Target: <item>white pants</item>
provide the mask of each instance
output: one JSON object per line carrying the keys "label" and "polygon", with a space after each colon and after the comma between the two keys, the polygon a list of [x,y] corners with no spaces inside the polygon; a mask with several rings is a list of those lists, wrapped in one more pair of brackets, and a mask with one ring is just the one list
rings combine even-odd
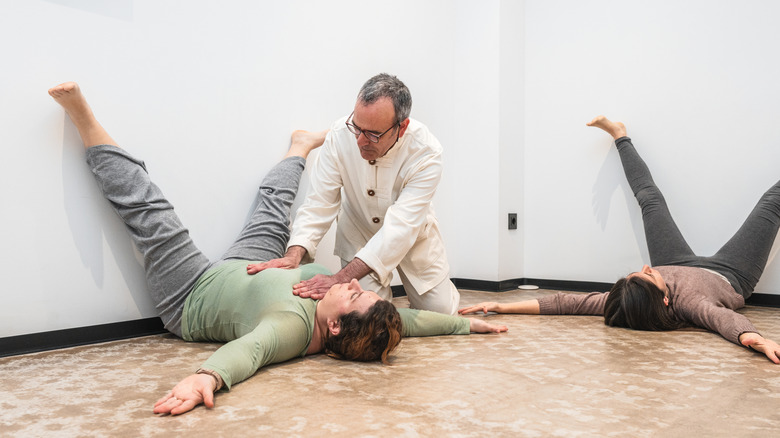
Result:
{"label": "white pants", "polygon": [[[400,267],[396,268],[398,272],[410,303],[410,307],[414,309],[428,310],[451,315],[455,315],[459,307],[459,303],[460,297],[459,292],[450,279],[446,278],[438,284],[429,290],[420,292],[413,287],[411,282]],[[362,288],[366,290],[374,291],[383,299],[388,300],[392,300],[392,291],[390,286],[383,287],[380,282],[376,279],[372,273],[358,280]],[[341,259],[342,269],[348,262]]]}

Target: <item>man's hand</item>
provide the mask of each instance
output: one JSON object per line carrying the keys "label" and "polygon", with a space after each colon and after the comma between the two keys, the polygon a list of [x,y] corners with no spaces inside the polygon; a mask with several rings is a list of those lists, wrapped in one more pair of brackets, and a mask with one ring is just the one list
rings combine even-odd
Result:
{"label": "man's hand", "polygon": [[247,274],[253,275],[266,269],[273,268],[290,269],[294,269],[298,267],[300,263],[293,259],[286,257],[282,257],[284,258],[273,259],[269,261],[260,263],[252,264],[247,265]]}
{"label": "man's hand", "polygon": [[214,408],[214,390],[216,383],[215,378],[207,374],[193,374],[179,382],[167,395],[161,398],[155,403],[153,412],[156,414],[165,414],[178,415],[189,411],[201,403],[204,403],[207,408]]}
{"label": "man's hand", "polygon": [[303,298],[311,298],[317,300],[322,299],[328,291],[334,284],[343,283],[332,276],[318,274],[308,280],[303,281],[293,286],[293,294]]}
{"label": "man's hand", "polygon": [[[355,258],[338,272],[330,276],[321,274],[315,276],[308,280],[303,281],[293,286],[293,294],[303,298],[311,298],[317,300],[322,299],[331,287],[335,284],[347,283],[354,279],[360,279],[369,274],[371,270],[360,258]],[[304,248],[292,246],[288,251],[288,255],[294,248]]]}
{"label": "man's hand", "polygon": [[503,325],[499,325],[491,324],[483,320],[474,318],[468,318],[470,322],[470,331],[476,333],[499,333],[508,331],[508,327]]}
{"label": "man's hand", "polygon": [[780,345],[770,339],[766,339],[757,333],[747,332],[740,335],[739,340],[742,345],[765,354],[769,360],[776,364],[780,364],[780,359],[777,357],[780,356]]}

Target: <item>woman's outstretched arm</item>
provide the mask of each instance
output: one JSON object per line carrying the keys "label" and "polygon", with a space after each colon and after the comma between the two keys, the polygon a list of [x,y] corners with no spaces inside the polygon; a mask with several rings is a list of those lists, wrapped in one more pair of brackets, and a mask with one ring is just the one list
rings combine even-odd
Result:
{"label": "woman's outstretched arm", "polygon": [[208,408],[214,408],[214,393],[218,385],[218,381],[210,375],[206,374],[192,374],[180,382],[165,396],[161,398],[155,403],[153,412],[156,414],[163,414],[178,415],[189,411],[198,405],[202,403]]}
{"label": "woman's outstretched arm", "polygon": [[776,364],[780,364],[780,345],[769,339],[764,338],[760,334],[752,332],[746,332],[739,336],[739,342],[744,346],[765,354],[769,360]]}
{"label": "woman's outstretched arm", "polygon": [[486,314],[489,312],[519,314],[529,314],[536,315],[540,314],[539,300],[532,299],[518,302],[508,303],[484,302],[460,309],[458,313],[463,314],[475,313],[481,311]]}
{"label": "woman's outstretched arm", "polygon": [[202,403],[208,408],[214,407],[214,392],[221,388],[228,390],[234,385],[254,375],[260,368],[273,363],[279,363],[302,356],[307,353],[307,347],[311,339],[311,331],[300,316],[289,312],[277,312],[264,317],[255,329],[239,338],[222,345],[201,367],[201,372],[188,376],[180,382],[167,394],[154,404],[154,413],[177,415],[187,412]]}
{"label": "woman's outstretched arm", "polygon": [[496,324],[492,324],[482,320],[474,318],[464,318],[459,316],[447,315],[436,312],[415,309],[399,308],[398,311],[402,319],[403,331],[403,337],[416,337],[450,335],[466,335],[472,333],[502,333],[508,330],[507,326]]}
{"label": "woman's outstretched arm", "polygon": [[485,313],[489,312],[540,315],[603,315],[605,302],[609,292],[593,292],[589,293],[559,293],[545,296],[535,299],[509,303],[486,302],[461,309],[460,314],[472,313],[481,311]]}
{"label": "woman's outstretched arm", "polygon": [[678,306],[676,313],[681,319],[695,326],[717,333],[730,342],[764,353],[770,361],[780,365],[780,346],[773,341],[765,338],[759,334],[758,330],[746,316],[718,303],[705,300],[699,300],[692,306]]}

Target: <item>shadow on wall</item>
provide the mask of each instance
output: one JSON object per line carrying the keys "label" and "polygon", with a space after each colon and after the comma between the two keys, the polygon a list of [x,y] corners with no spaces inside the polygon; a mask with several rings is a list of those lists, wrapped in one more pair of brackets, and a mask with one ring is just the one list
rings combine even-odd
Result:
{"label": "shadow on wall", "polygon": [[134,0],[113,0],[109,1],[99,0],[46,0],[52,3],[67,7],[97,14],[103,16],[118,19],[125,21],[132,21],[134,4]]}
{"label": "shadow on wall", "polygon": [[136,251],[124,228],[124,225],[114,212],[110,205],[103,197],[85,161],[84,146],[74,125],[65,115],[62,150],[63,156],[62,186],[65,212],[74,243],[79,253],[82,265],[89,270],[96,286],[105,293],[105,269],[103,249],[104,238],[121,273],[133,299],[142,308],[148,307],[149,300],[144,277],[143,264],[140,253]]}
{"label": "shadow on wall", "polygon": [[615,167],[621,167],[619,153],[612,143],[610,149],[601,166],[592,190],[592,205],[595,218],[602,231],[606,231],[612,196],[619,188],[625,196],[630,220],[637,247],[643,260],[649,260],[649,253],[646,244],[642,216],[631,189],[623,174],[622,167],[617,173]]}

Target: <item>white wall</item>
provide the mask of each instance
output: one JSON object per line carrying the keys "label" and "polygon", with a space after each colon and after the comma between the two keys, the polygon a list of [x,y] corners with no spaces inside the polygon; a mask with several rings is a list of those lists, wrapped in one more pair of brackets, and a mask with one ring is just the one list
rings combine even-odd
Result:
{"label": "white wall", "polygon": [[[639,266],[647,259],[640,219],[608,137],[583,125],[599,112],[626,122],[694,249],[706,254],[715,250],[740,223],[762,191],[777,178],[778,60],[773,54],[779,35],[771,20],[780,12],[773,2],[640,2],[508,0],[294,1],[160,1],[21,0],[0,2],[0,36],[5,43],[0,54],[0,144],[5,145],[0,183],[3,206],[0,230],[4,305],[0,310],[0,337],[148,317],[155,314],[145,292],[141,264],[119,222],[95,188],[73,126],[45,90],[65,80],[79,80],[101,122],[124,147],[145,160],[154,180],[162,187],[203,252],[217,258],[241,228],[259,178],[284,153],[292,129],[322,129],[351,110],[359,86],[373,74],[387,70],[405,81],[414,95],[413,116],[429,125],[445,147],[445,173],[435,201],[455,277],[492,281],[525,277],[607,282]],[[772,262],[758,290],[767,294],[780,292],[780,268]],[[506,213],[520,213],[520,230],[506,231]],[[320,261],[337,267],[326,248]]]}
{"label": "white wall", "polygon": [[[456,211],[463,205],[454,190],[469,190],[460,185],[456,145],[462,125],[491,123],[498,94],[494,66],[484,72],[473,64],[485,60],[482,47],[496,45],[497,35],[481,17],[497,19],[497,1],[484,3],[442,0],[378,2],[350,1],[234,1],[230,2],[133,0],[106,2],[81,0],[0,2],[0,37],[4,41],[0,74],[0,144],[5,145],[0,183],[4,208],[0,230],[4,306],[0,309],[0,337],[155,316],[146,295],[141,264],[118,220],[100,196],[83,162],[83,152],[74,127],[45,90],[66,80],[79,80],[100,121],[121,145],[146,161],[153,179],[161,186],[201,249],[211,257],[218,257],[236,235],[247,215],[258,179],[284,154],[292,129],[323,129],[351,110],[359,87],[369,77],[384,70],[397,75],[411,88],[414,100],[412,115],[427,124],[446,147],[447,170],[435,203],[444,211]],[[476,181],[494,177],[496,141],[488,141],[492,153],[469,161],[477,165],[469,173]],[[491,94],[485,115],[457,110],[462,99],[476,100],[472,85]],[[495,196],[474,201],[479,209],[497,210]],[[475,227],[485,221],[477,209],[462,226]],[[448,222],[445,236],[454,243],[461,227]],[[484,231],[492,239],[491,264],[497,263],[495,232]],[[455,267],[459,266],[457,243],[448,248]],[[461,276],[476,276],[468,269],[460,269]],[[476,35],[467,38],[462,27]],[[485,59],[493,65],[494,53]]]}
{"label": "white wall", "polygon": [[[524,135],[525,131],[524,96],[525,75],[524,68],[524,35],[525,29],[524,2],[516,1],[502,1],[500,13],[500,35],[499,82],[500,88],[499,111],[499,158],[497,167],[499,176],[499,208],[496,216],[486,218],[496,223],[499,246],[498,281],[525,277],[524,270],[525,261],[524,244],[524,236],[527,231],[524,220],[524,198],[525,184],[524,180],[525,148]],[[508,213],[518,213],[518,230],[508,230]]]}
{"label": "white wall", "polygon": [[[701,255],[711,255],[736,231],[762,193],[780,177],[780,81],[780,57],[775,55],[780,35],[775,19],[780,15],[780,4],[772,1],[558,1],[526,1],[525,104],[525,275],[529,277],[611,282],[649,262],[639,211],[627,185],[612,140],[602,132],[584,125],[598,113],[625,122],[639,152],[648,164],[691,248]],[[756,291],[763,293],[780,293],[780,265],[773,259]]]}

